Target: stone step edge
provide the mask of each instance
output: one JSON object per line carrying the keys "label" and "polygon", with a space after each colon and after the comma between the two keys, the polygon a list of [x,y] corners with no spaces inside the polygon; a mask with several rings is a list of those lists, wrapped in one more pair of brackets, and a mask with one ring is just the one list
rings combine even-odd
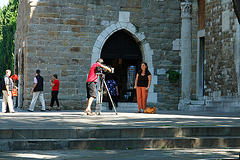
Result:
{"label": "stone step edge", "polygon": [[232,126],[233,127],[224,126],[218,127],[220,126],[193,126],[195,127],[176,127],[142,128],[98,128],[66,129],[0,129],[0,139],[42,139],[46,138],[51,139],[80,138],[78,139],[85,138],[142,138],[163,137],[184,137],[201,136],[205,137],[224,136],[240,136],[240,127]]}
{"label": "stone step edge", "polygon": [[86,139],[78,140],[73,139],[65,140],[28,140],[8,140],[0,141],[0,151],[19,150],[46,150],[67,149],[94,149],[98,148],[111,149],[119,149],[130,148],[134,149],[153,148],[201,148],[208,147],[206,148],[229,147],[240,147],[240,137],[213,137],[209,138],[203,137],[190,137],[188,138],[183,137],[179,138],[141,138],[135,139],[137,138],[131,139],[133,138],[127,139]]}
{"label": "stone step edge", "polygon": [[198,128],[196,129],[203,128],[240,128],[240,123],[239,126],[233,125],[209,125],[205,124],[207,125],[178,125],[180,126],[174,125],[160,125],[157,127],[154,126],[154,127],[119,127],[91,127],[93,126],[88,127],[84,127],[66,128],[0,128],[0,132],[2,130],[102,130],[109,129],[113,130],[136,129],[171,129],[187,129]]}
{"label": "stone step edge", "polygon": [[[140,138],[78,138],[80,139],[76,138],[56,139],[46,139],[48,138],[42,139],[5,139],[0,141],[0,142],[9,141],[26,141],[26,142],[30,141],[34,141],[38,142],[43,141],[96,141],[94,140],[98,141],[107,140],[107,141],[120,140],[151,140],[168,139],[226,139],[230,138],[239,139],[240,141],[240,136],[215,136],[211,137],[199,136],[192,136],[190,137],[158,137]],[[240,144],[239,145],[240,147]]]}

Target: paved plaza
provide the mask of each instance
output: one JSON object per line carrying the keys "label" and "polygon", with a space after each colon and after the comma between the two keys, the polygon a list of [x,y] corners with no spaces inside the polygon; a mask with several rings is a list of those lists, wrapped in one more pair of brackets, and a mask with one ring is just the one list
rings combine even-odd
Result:
{"label": "paved plaza", "polygon": [[[38,111],[32,112],[22,111],[16,109],[16,113],[0,113],[0,128],[5,129],[17,128],[21,129],[44,128],[42,129],[51,128],[97,128],[115,128],[138,127],[164,127],[203,126],[240,126],[240,118],[239,113],[194,112],[172,111],[159,111],[155,114],[132,113],[120,112],[119,111],[117,116],[114,112],[102,112],[101,115],[89,116],[83,113],[83,111],[64,110],[60,111],[50,111],[42,112]],[[149,149],[136,149],[127,148],[120,150],[63,150],[37,151],[33,150],[21,151],[0,151],[0,159],[87,159],[98,159],[103,160],[107,159],[120,160],[136,159],[140,160],[177,159],[219,159],[228,158],[237,159],[239,156],[240,148],[235,148],[195,149]]]}
{"label": "paved plaza", "polygon": [[119,112],[117,116],[114,112],[102,112],[101,115],[97,115],[91,116],[87,115],[82,111],[71,110],[53,111],[48,111],[42,112],[38,111],[32,112],[23,111],[19,111],[18,112],[16,108],[16,113],[0,113],[0,127],[8,129],[13,128],[64,128],[99,127],[109,127],[113,128],[126,127],[154,127],[189,126],[240,126],[240,117],[239,113],[227,113],[205,112],[196,112],[174,111],[157,111],[156,114],[133,113]]}

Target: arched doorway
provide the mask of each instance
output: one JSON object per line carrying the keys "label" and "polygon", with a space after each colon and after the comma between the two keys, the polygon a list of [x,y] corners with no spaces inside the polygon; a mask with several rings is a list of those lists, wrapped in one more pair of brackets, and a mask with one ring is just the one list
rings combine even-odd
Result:
{"label": "arched doorway", "polygon": [[[129,32],[125,30],[119,30],[111,35],[104,44],[101,53],[101,58],[103,58],[105,64],[114,67],[114,75],[116,76],[119,86],[120,93],[120,97],[119,101],[126,102],[136,102],[135,96],[136,94],[134,89],[133,88],[134,83],[133,79],[135,79],[136,72],[140,69],[140,64],[142,60],[142,54],[140,48],[138,44]],[[131,76],[135,76],[132,79]]]}

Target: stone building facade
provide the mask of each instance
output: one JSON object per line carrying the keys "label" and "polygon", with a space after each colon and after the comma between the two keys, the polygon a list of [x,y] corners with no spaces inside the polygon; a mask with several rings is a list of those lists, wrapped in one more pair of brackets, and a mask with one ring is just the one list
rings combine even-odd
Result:
{"label": "stone building facade", "polygon": [[33,85],[33,79],[36,69],[40,69],[45,80],[44,95],[48,106],[51,97],[50,93],[51,89],[49,81],[53,74],[58,74],[61,85],[59,97],[62,106],[77,109],[85,107],[86,101],[86,93],[85,84],[90,66],[101,56],[106,62],[114,67],[119,80],[122,97],[126,94],[127,72],[127,67],[134,65],[139,69],[139,65],[141,61],[147,62],[149,69],[152,74],[152,83],[149,91],[149,95],[148,99],[149,105],[153,105],[166,108],[176,109],[181,95],[181,80],[174,83],[169,83],[167,71],[170,70],[180,71],[181,58],[179,54],[180,50],[179,42],[181,34],[181,9],[179,0],[171,0],[171,2],[163,0],[121,0],[115,1],[103,0],[19,0],[19,6],[17,24],[17,30],[15,36],[15,71],[20,77],[20,90],[19,105],[23,107],[28,107],[32,97],[30,91]]}
{"label": "stone building facade", "polygon": [[[129,90],[127,86],[128,66],[134,66],[138,69],[141,61],[147,62],[152,76],[152,82],[149,93],[148,104],[159,108],[186,110],[206,110],[214,106],[212,102],[217,99],[223,100],[227,97],[236,97],[239,93],[240,82],[239,77],[240,55],[240,32],[239,23],[235,14],[232,0],[137,0],[120,0],[116,1],[104,0],[19,0],[19,7],[17,23],[17,30],[15,36],[15,72],[20,75],[20,90],[19,106],[28,107],[31,100],[30,90],[33,84],[33,79],[36,69],[40,69],[45,80],[45,96],[47,104],[50,100],[50,86],[49,81],[52,74],[58,74],[61,83],[60,96],[61,105],[75,109],[84,108],[86,104],[86,96],[85,83],[90,66],[101,56],[106,63],[114,67],[119,81],[123,102],[135,103],[134,99],[124,100]],[[181,73],[180,78],[173,82],[169,80],[170,73]]]}
{"label": "stone building facade", "polygon": [[191,28],[192,34],[191,40],[192,44],[191,55],[192,62],[191,67],[192,70],[191,77],[192,84],[190,88],[191,90],[191,98],[188,100],[180,100],[179,109],[180,110],[221,111],[225,111],[229,112],[234,111],[240,111],[239,94],[239,55],[239,22],[235,13],[239,13],[234,8],[236,9],[232,0],[199,0],[195,1],[189,2],[192,8],[191,14],[192,20]]}
{"label": "stone building facade", "polygon": [[[240,38],[235,34],[237,33],[238,21],[236,18],[233,8],[233,3],[229,0],[223,0],[221,1],[206,2],[206,6],[212,6],[206,8],[206,17],[205,40],[205,56],[206,62],[204,71],[206,77],[204,80],[206,96],[212,96],[219,95],[223,96],[236,95],[238,92],[238,80],[237,80],[239,69],[238,55],[236,55],[240,53],[236,51],[236,38]],[[221,9],[218,9],[220,5]]]}

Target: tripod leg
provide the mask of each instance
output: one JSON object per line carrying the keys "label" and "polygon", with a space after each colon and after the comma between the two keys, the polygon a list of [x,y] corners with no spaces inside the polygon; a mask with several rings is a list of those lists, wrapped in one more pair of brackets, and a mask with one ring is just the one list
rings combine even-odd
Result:
{"label": "tripod leg", "polygon": [[101,78],[100,78],[99,82],[98,91],[96,103],[96,108],[95,113],[98,115],[102,114],[101,113],[102,104],[103,94],[103,84]]}
{"label": "tripod leg", "polygon": [[106,88],[108,95],[113,106],[114,110],[117,116],[117,112],[114,104],[111,96],[109,92],[109,90],[104,79],[103,78],[103,82]]}

